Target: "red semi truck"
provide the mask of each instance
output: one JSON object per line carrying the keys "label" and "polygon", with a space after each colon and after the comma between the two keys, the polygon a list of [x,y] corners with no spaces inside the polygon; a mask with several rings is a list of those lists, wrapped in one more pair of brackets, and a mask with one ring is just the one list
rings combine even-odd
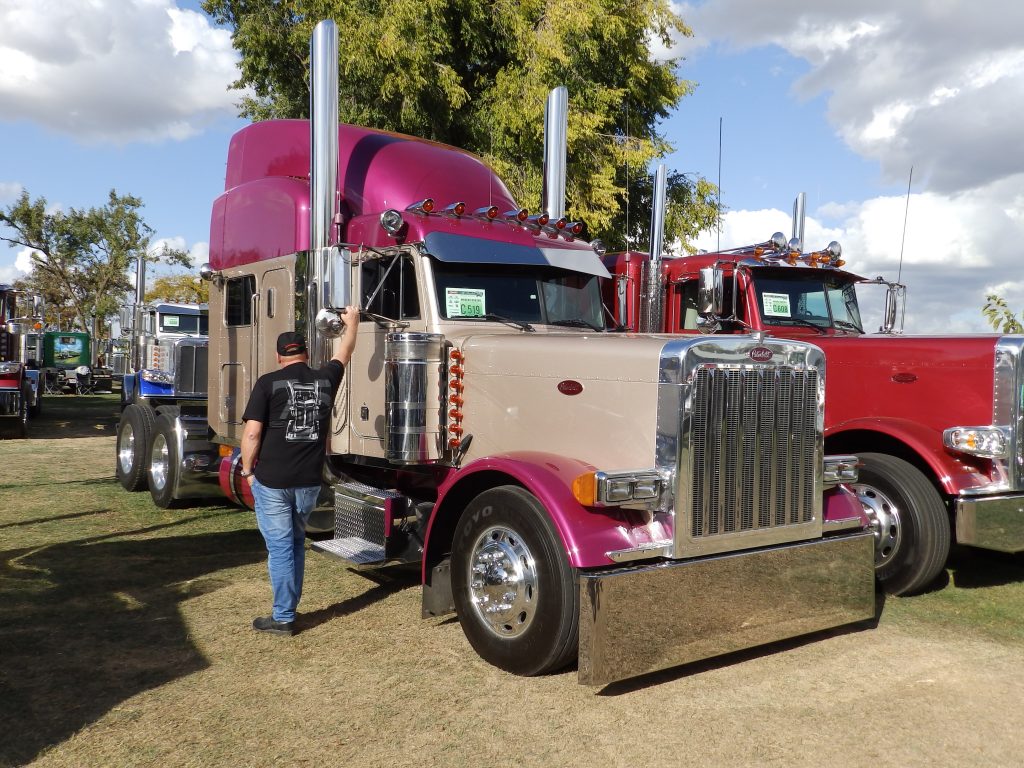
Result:
{"label": "red semi truck", "polygon": [[[1014,335],[904,335],[895,329],[904,286],[879,279],[868,280],[848,270],[837,242],[815,252],[802,252],[795,210],[793,239],[779,232],[763,243],[723,251],[663,259],[636,252],[609,254],[603,258],[613,277],[604,286],[604,297],[618,324],[695,338],[725,334],[763,333],[773,338],[810,340],[825,351],[829,366],[825,415],[825,452],[857,455],[860,466],[855,490],[872,524],[876,540],[876,572],[886,591],[898,595],[914,594],[932,584],[946,562],[953,534],[957,543],[1012,553],[1024,551],[1024,339]],[[876,333],[864,329],[856,288],[867,283],[886,284],[885,320]]]}
{"label": "red semi truck", "polygon": [[27,437],[30,418],[38,415],[42,408],[42,383],[40,373],[40,351],[36,347],[43,324],[43,303],[41,297],[0,283],[0,423],[13,423],[21,437]]}
{"label": "red semi truck", "polygon": [[[158,407],[149,472],[172,492],[156,500],[164,505],[219,489],[233,501],[252,504],[247,484],[239,478],[243,410],[254,380],[276,366],[274,343],[279,331],[299,330],[308,336],[313,366],[324,363],[341,329],[337,308],[356,303],[363,311],[354,354],[333,409],[324,491],[334,514],[334,537],[312,546],[359,569],[418,563],[422,575],[423,617],[456,613],[469,641],[482,658],[516,674],[541,674],[578,660],[581,683],[600,684],[718,654],[874,617],[873,541],[857,499],[841,482],[856,479],[852,457],[826,457],[823,448],[824,356],[812,343],[748,336],[707,339],[604,332],[599,279],[609,276],[597,253],[551,200],[553,214],[528,215],[480,158],[449,146],[337,122],[336,31],[328,21],[313,33],[312,121],[271,121],[247,126],[231,139],[224,192],[213,205],[209,263],[201,270],[210,287],[208,404]],[[545,151],[553,163],[565,148]]]}

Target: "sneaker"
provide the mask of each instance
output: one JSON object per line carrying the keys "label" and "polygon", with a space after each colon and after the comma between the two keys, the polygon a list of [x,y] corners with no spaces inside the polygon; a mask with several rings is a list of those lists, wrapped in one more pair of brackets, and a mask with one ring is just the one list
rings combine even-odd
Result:
{"label": "sneaker", "polygon": [[276,621],[270,616],[256,618],[252,624],[254,630],[270,634],[290,636],[294,635],[294,626],[293,622],[280,622]]}

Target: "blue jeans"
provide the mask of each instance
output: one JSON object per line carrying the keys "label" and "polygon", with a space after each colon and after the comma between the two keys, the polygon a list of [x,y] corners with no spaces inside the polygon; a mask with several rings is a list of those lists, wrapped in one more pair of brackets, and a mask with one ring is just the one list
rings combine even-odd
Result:
{"label": "blue jeans", "polygon": [[273,593],[273,620],[280,622],[293,622],[302,592],[305,552],[305,527],[320,492],[320,485],[279,489],[264,487],[255,479],[252,484],[258,527],[265,540],[268,552],[268,570]]}

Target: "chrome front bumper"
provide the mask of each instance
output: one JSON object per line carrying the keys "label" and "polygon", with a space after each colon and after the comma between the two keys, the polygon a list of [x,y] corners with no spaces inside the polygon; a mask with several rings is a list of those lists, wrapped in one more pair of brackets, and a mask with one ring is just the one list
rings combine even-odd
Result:
{"label": "chrome front bumper", "polygon": [[874,542],[871,533],[859,533],[753,551],[580,574],[579,683],[599,685],[683,664],[868,619],[875,616]]}
{"label": "chrome front bumper", "polygon": [[20,391],[16,389],[11,390],[0,390],[0,416],[18,416],[20,407]]}
{"label": "chrome front bumper", "polygon": [[977,498],[963,497],[956,500],[956,535],[958,543],[1002,552],[1013,553],[1024,551],[1024,494],[1016,494]]}

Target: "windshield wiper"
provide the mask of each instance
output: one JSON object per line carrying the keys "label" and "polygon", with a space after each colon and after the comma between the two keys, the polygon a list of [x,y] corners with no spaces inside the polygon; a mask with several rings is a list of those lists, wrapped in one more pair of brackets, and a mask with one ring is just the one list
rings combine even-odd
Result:
{"label": "windshield wiper", "polygon": [[844,320],[834,319],[833,324],[835,327],[854,331],[860,333],[864,331],[853,323]]}
{"label": "windshield wiper", "polygon": [[563,319],[559,320],[550,321],[546,324],[557,326],[574,327],[585,327],[597,332],[602,332],[606,329],[604,329],[581,319]]}
{"label": "windshield wiper", "polygon": [[500,322],[517,328],[524,331],[532,332],[535,330],[532,325],[524,321],[519,321],[508,318],[492,313],[488,313],[475,317],[468,318],[471,319],[482,319]]}
{"label": "windshield wiper", "polygon": [[810,321],[801,318],[791,317],[787,317],[785,318],[772,318],[771,324],[785,324],[786,321],[797,324],[813,328],[814,329],[821,334],[826,334],[826,330],[819,325]]}

